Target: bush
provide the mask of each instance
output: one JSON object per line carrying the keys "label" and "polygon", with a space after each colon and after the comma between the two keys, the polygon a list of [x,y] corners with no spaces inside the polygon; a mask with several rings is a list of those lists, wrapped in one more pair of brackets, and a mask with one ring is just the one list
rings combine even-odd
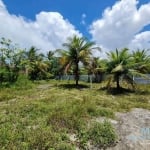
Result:
{"label": "bush", "polygon": [[11,83],[17,81],[18,76],[18,72],[17,72],[5,67],[6,68],[1,68],[0,71],[0,80],[1,84],[4,83]]}
{"label": "bush", "polygon": [[96,147],[103,148],[109,147],[115,145],[117,138],[117,136],[114,129],[111,124],[111,123],[105,120],[103,123],[94,123],[94,124],[89,131],[89,140],[91,140],[92,144],[94,144]]}
{"label": "bush", "polygon": [[30,89],[34,86],[33,85],[32,81],[29,80],[26,75],[24,75],[21,73],[20,73],[16,82],[15,83],[14,85],[13,83],[14,88],[19,89]]}

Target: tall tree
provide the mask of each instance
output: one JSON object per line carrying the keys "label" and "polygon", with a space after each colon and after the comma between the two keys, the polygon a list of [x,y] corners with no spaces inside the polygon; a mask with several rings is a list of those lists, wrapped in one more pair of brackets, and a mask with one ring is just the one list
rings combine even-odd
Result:
{"label": "tall tree", "polygon": [[61,60],[61,61],[64,67],[65,72],[67,72],[72,66],[73,68],[73,72],[75,76],[76,85],[78,85],[79,77],[79,70],[80,72],[79,63],[81,62],[84,64],[82,65],[87,65],[89,61],[92,54],[92,49],[99,49],[98,47],[94,47],[95,43],[87,40],[86,38],[82,37],[77,37],[75,34],[75,36],[68,38],[68,42],[63,44],[64,47],[68,49],[64,50],[61,50],[60,52],[62,57]]}

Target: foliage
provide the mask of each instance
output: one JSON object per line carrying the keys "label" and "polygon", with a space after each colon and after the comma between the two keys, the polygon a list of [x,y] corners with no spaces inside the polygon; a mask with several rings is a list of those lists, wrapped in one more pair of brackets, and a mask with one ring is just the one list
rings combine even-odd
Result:
{"label": "foliage", "polygon": [[34,47],[32,47],[29,49],[30,50],[26,52],[26,57],[27,57],[24,63],[26,66],[27,74],[30,80],[35,80],[46,79],[50,77],[50,73],[48,73],[48,66],[43,60],[43,54],[38,54],[37,51],[39,50]]}
{"label": "foliage", "polygon": [[142,73],[150,73],[150,55],[148,54],[148,50],[143,49],[145,50],[141,50],[137,49],[139,50],[133,51],[132,56],[132,62],[134,65],[134,69]]}
{"label": "foliage", "polygon": [[[104,60],[97,57],[93,57],[92,53],[94,49],[99,50],[101,49],[98,47],[94,47],[95,43],[90,41],[83,37],[79,37],[75,36],[68,38],[67,42],[63,44],[65,50],[49,51],[45,57],[43,53],[39,53],[37,48],[33,46],[27,51],[20,49],[17,45],[12,43],[10,39],[1,38],[0,45],[0,82],[1,86],[10,84],[17,81],[20,74],[26,74],[30,80],[35,81],[35,80],[48,79],[56,77],[60,77],[63,73],[68,73],[74,75],[76,81],[76,85],[78,85],[79,77],[80,74],[86,73],[89,75],[91,74],[95,76],[95,82],[99,82],[103,80],[103,76],[106,72],[108,79],[107,86],[109,90],[113,82],[116,82],[117,89],[120,89],[120,84],[124,79],[128,83],[134,88],[135,86],[133,80],[133,76],[142,76],[147,78],[146,74],[150,72],[150,57],[148,54],[148,50],[137,50],[130,53],[128,49],[125,48],[121,50],[116,49],[116,51],[112,51],[107,53],[108,58]],[[59,52],[60,56],[55,56],[55,52]]]}
{"label": "foliage", "polygon": [[20,66],[22,55],[24,51],[19,49],[16,45],[13,45],[11,41],[4,38],[2,38],[0,42],[1,45],[0,50],[0,83],[3,84],[1,83],[6,83],[15,82],[17,80],[20,68]]}
{"label": "foliage", "polygon": [[62,70],[61,69],[62,67],[60,63],[60,58],[55,56],[54,53],[55,55],[55,50],[54,52],[50,51],[47,53],[47,57],[48,61],[47,60],[48,68],[48,72],[50,72],[53,76],[54,77],[55,77],[62,74]]}
{"label": "foliage", "polygon": [[68,38],[68,43],[64,43],[63,46],[67,48],[67,50],[62,50],[58,52],[61,54],[62,58],[61,57],[61,62],[64,67],[65,73],[67,73],[71,68],[72,66],[73,74],[75,75],[76,85],[78,85],[79,77],[79,71],[80,71],[79,67],[79,63],[82,62],[84,66],[85,65],[89,65],[88,64],[91,58],[92,53],[92,49],[98,49],[98,47],[92,47],[96,44],[93,42],[88,41],[86,38],[74,36],[72,38]]}
{"label": "foliage", "polygon": [[100,148],[104,148],[112,146],[116,143],[117,139],[117,136],[114,129],[111,124],[111,123],[105,120],[103,123],[95,123],[91,128],[89,132],[89,138],[95,146]]}
{"label": "foliage", "polygon": [[[62,57],[56,57],[50,50],[45,58],[43,54],[38,54],[38,49],[31,47],[28,51],[20,50],[17,46],[12,44],[10,40],[1,39],[0,58],[0,81],[1,85],[0,96],[0,145],[1,149],[29,149],[74,150],[77,146],[81,149],[87,149],[89,141],[96,146],[105,148],[115,144],[117,137],[110,123],[106,121],[103,123],[93,123],[93,119],[97,117],[115,118],[115,112],[120,111],[128,111],[132,108],[139,107],[147,109],[150,109],[149,98],[149,85],[144,86],[140,85],[136,92],[123,91],[129,94],[111,95],[102,90],[99,90],[99,86],[104,87],[105,82],[99,85],[94,83],[90,89],[88,83],[82,83],[78,88],[70,82],[71,83],[66,85],[66,81],[59,82],[54,80],[46,81],[45,80],[32,82],[27,79],[34,80],[49,79],[52,73],[54,75],[58,75],[62,68],[67,74],[68,70],[76,76],[76,85],[78,85],[80,70],[80,65],[82,62],[82,68],[87,69],[90,74],[98,74],[107,71],[109,78],[108,87],[115,81],[118,89],[120,86],[120,80],[124,79],[133,86],[132,75],[143,75],[143,73],[149,73],[150,63],[150,58],[146,50],[138,50],[130,54],[128,49],[117,50],[113,52],[108,53],[108,60],[101,60],[98,58],[92,58],[92,50],[98,47],[93,47],[94,43],[87,40],[87,39],[74,36],[73,38],[68,39],[68,43],[63,44],[68,49],[66,50],[59,51]],[[77,138],[76,141],[71,141],[69,134],[75,134]],[[128,86],[122,82],[125,88]],[[10,85],[4,87],[3,85]]]}
{"label": "foliage", "polygon": [[[69,88],[65,87],[66,81],[59,82],[54,80],[46,81],[31,82],[24,76],[19,76],[18,80],[13,86],[2,88],[1,87],[0,94],[0,147],[5,150],[10,149],[53,149],[58,150],[62,148],[70,150],[80,147],[80,149],[86,149],[88,141],[94,141],[92,142],[94,145],[95,137],[97,137],[97,146],[100,135],[95,132],[100,130],[98,126],[93,125],[93,121],[97,117],[102,116],[108,118],[114,118],[115,112],[119,111],[123,112],[128,111],[132,108],[137,107],[148,109],[150,109],[149,99],[150,99],[149,93],[150,87],[149,85],[145,86],[140,86],[136,93],[131,93],[119,95],[111,95],[106,93],[105,91],[99,90],[99,86],[104,86],[103,82],[101,85],[93,83],[93,89],[88,88],[88,83],[81,83],[85,85],[81,89],[73,88]],[[74,142],[70,140],[69,135],[74,133],[77,137],[77,141]],[[110,141],[109,138],[105,137],[105,141]],[[107,132],[107,136],[112,134]],[[72,80],[70,84],[73,84]]]}
{"label": "foliage", "polygon": [[92,146],[93,145],[98,148],[104,148],[104,149],[108,147],[114,146],[116,144],[117,140],[117,135],[114,128],[112,127],[111,123],[106,120],[104,122],[100,123],[95,122],[90,125],[90,128],[86,128],[86,129],[84,128],[80,129],[79,133],[78,131],[78,138],[80,142],[79,143],[79,147],[82,149],[86,149],[84,150],[88,149],[88,144],[89,142]]}
{"label": "foliage", "polygon": [[134,88],[134,85],[133,76],[138,76],[147,77],[147,76],[143,74],[148,73],[148,71],[150,63],[150,57],[145,54],[145,51],[141,51],[141,53],[139,50],[135,52],[132,53],[134,54],[129,54],[129,49],[125,49],[127,48],[120,50],[120,52],[117,48],[116,51],[112,51],[108,53],[107,52],[108,58],[108,62],[106,66],[106,70],[108,74],[108,81],[107,86],[109,89],[111,84],[114,80],[116,82],[116,86],[119,91],[120,87],[120,81],[121,79],[126,81],[128,83],[132,85],[132,88]]}
{"label": "foliage", "polygon": [[101,59],[98,57],[93,57],[91,60],[91,61],[87,67],[86,65],[86,67],[88,71],[88,75],[92,75],[91,74],[95,76],[95,81],[94,82],[98,83],[102,81],[103,80],[103,76],[105,72],[105,68],[107,68],[105,66],[107,61],[103,59]]}

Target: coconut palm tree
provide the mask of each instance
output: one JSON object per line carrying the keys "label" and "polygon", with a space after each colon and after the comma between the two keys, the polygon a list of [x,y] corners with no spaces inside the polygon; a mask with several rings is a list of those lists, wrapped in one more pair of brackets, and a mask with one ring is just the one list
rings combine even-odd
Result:
{"label": "coconut palm tree", "polygon": [[26,67],[26,71],[28,72],[26,72],[29,78],[29,79],[33,80],[46,78],[46,74],[49,72],[47,72],[48,70],[48,64],[46,64],[43,60],[44,55],[40,53],[39,55],[38,53],[38,49],[34,48],[36,47],[32,47],[29,49],[30,50],[26,52],[26,57],[27,57],[24,63],[25,63]]}
{"label": "coconut palm tree", "polygon": [[131,54],[129,54],[129,50],[125,48],[119,51],[117,48],[116,51],[112,51],[108,53],[107,53],[109,60],[107,64],[106,71],[110,74],[108,82],[107,87],[110,87],[112,81],[115,81],[117,89],[120,89],[120,80],[122,76],[122,81],[123,79],[128,83],[129,83],[134,87],[133,75],[134,76],[140,76],[146,78],[147,78],[147,75],[144,74],[149,72],[148,71],[150,67],[150,56],[146,54],[146,51],[144,50],[141,51],[139,50],[136,51]]}
{"label": "coconut palm tree", "polygon": [[68,38],[68,42],[63,44],[64,47],[68,49],[64,50],[59,50],[59,54],[60,53],[62,57],[61,58],[61,63],[63,64],[65,72],[68,72],[69,69],[73,68],[73,73],[75,76],[76,85],[78,85],[79,77],[79,72],[80,68],[79,67],[79,63],[81,62],[84,64],[82,65],[87,65],[90,60],[92,54],[92,50],[95,49],[101,49],[98,47],[94,47],[95,43],[93,42],[88,41],[86,38],[82,37],[77,37],[75,34],[75,36]]}
{"label": "coconut palm tree", "polygon": [[91,60],[90,64],[87,66],[88,74],[89,75],[93,74],[94,76],[94,82],[98,82],[102,81],[102,78],[105,71],[105,67],[106,61],[107,60],[101,59],[98,57],[93,57]]}
{"label": "coconut palm tree", "polygon": [[140,72],[143,73],[150,73],[150,55],[148,55],[148,50],[143,49],[145,50],[141,50],[137,49],[139,50],[133,51],[132,56],[133,57],[132,60],[134,65],[134,69],[135,69]]}
{"label": "coconut palm tree", "polygon": [[36,47],[32,46],[26,53],[26,54],[28,61],[32,62],[36,60],[42,60],[43,58],[43,54],[38,54],[38,49]]}
{"label": "coconut palm tree", "polygon": [[120,50],[120,52],[117,48],[116,51],[112,51],[108,53],[107,52],[108,59],[109,59],[107,64],[107,68],[106,70],[108,74],[110,74],[108,82],[107,87],[110,87],[111,82],[114,81],[116,82],[116,85],[117,89],[120,89],[120,79],[122,75],[128,82],[129,80],[130,82],[131,78],[129,71],[129,64],[131,57],[128,52],[128,49],[124,48],[125,49]]}
{"label": "coconut palm tree", "polygon": [[48,50],[47,57],[50,62],[52,60],[54,56],[54,52],[53,51],[49,51]]}
{"label": "coconut palm tree", "polygon": [[46,55],[46,62],[49,67],[48,68],[48,72],[50,72],[53,77],[59,76],[58,75],[62,72],[60,71],[61,67],[61,66],[59,62],[59,57],[55,56],[55,51],[48,51],[48,53]]}

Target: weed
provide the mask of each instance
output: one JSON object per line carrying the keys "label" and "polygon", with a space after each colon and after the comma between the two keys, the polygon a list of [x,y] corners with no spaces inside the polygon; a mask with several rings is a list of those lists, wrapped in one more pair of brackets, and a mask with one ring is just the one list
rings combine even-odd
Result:
{"label": "weed", "polygon": [[91,128],[89,131],[89,140],[91,140],[92,144],[93,144],[97,147],[102,148],[104,148],[112,146],[116,143],[117,139],[117,136],[114,129],[111,124],[111,123],[105,120],[103,123],[95,123]]}
{"label": "weed", "polygon": [[[141,86],[142,90],[146,89],[146,93],[142,92],[139,94],[131,92],[127,94],[115,95],[109,94],[102,90],[98,90],[100,85],[93,83],[92,89],[89,88],[87,83],[81,83],[86,85],[79,88],[74,88],[72,85],[72,81],[70,81],[71,86],[67,86],[65,81],[58,82],[54,80],[46,81],[40,81],[32,83],[33,82],[28,81],[23,77],[19,77],[18,81],[9,87],[1,88],[0,91],[0,148],[4,150],[11,149],[26,149],[24,150],[33,149],[38,149],[42,150],[44,149],[59,150],[64,149],[69,150],[73,150],[77,145],[81,149],[86,149],[88,141],[90,141],[94,144],[104,147],[112,145],[115,141],[114,130],[110,127],[109,123],[97,124],[99,123],[92,124],[91,120],[96,117],[103,116],[107,118],[114,118],[115,112],[120,111],[128,111],[132,108],[137,107],[143,108],[150,109],[149,97],[149,86],[145,87]],[[77,135],[78,141],[73,144],[67,137],[68,133],[73,133]]]}

